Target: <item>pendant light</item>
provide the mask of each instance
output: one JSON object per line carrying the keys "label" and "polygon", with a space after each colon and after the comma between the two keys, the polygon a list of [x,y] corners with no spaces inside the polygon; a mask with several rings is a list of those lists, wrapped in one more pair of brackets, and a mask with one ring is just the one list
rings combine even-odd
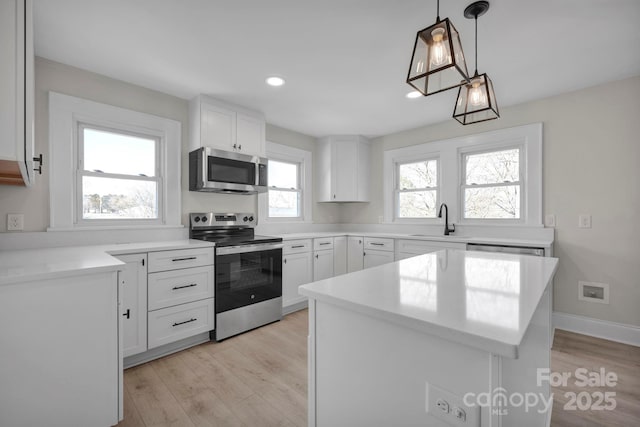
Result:
{"label": "pendant light", "polygon": [[473,76],[468,83],[460,86],[453,117],[462,124],[465,125],[500,118],[492,81],[485,72],[479,76],[477,68],[477,18],[487,12],[489,5],[489,1],[476,1],[468,6],[464,12],[464,16],[469,19],[475,19],[475,56],[476,68]]}
{"label": "pendant light", "polygon": [[458,87],[462,84],[469,82],[468,72],[458,32],[448,18],[441,20],[439,14],[439,0],[437,0],[437,16],[436,23],[422,30],[418,31],[415,43],[408,75],[407,82],[424,96],[430,95]]}

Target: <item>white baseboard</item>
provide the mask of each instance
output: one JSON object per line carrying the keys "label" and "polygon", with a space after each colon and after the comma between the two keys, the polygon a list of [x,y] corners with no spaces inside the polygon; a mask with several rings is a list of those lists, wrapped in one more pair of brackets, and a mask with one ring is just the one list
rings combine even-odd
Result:
{"label": "white baseboard", "polygon": [[553,312],[553,328],[556,328],[582,334],[636,346],[640,346],[640,327],[636,326],[612,322],[576,315],[559,312]]}

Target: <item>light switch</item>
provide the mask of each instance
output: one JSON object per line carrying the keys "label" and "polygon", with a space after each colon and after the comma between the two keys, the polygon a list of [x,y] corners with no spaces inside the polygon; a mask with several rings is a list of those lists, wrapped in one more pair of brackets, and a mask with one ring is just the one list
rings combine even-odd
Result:
{"label": "light switch", "polygon": [[589,214],[580,214],[579,217],[579,228],[591,228],[592,220],[591,215]]}
{"label": "light switch", "polygon": [[543,224],[547,227],[554,227],[556,226],[556,222],[555,215],[551,214],[549,214],[545,216],[545,224]]}

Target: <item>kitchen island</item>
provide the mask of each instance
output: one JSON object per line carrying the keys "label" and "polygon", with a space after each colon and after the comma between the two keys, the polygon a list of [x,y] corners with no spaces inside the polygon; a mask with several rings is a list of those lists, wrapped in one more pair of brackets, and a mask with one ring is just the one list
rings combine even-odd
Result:
{"label": "kitchen island", "polygon": [[540,381],[550,364],[551,324],[551,283],[559,260],[552,258],[455,250],[444,250],[301,286],[299,292],[309,298],[309,426],[350,426],[359,425],[448,426],[545,426],[550,418],[550,394],[548,382]]}

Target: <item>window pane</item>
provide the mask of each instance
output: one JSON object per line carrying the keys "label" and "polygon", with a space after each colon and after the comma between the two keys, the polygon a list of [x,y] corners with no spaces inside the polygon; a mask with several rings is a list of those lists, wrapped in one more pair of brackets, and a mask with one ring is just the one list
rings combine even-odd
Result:
{"label": "window pane", "polygon": [[466,155],[466,185],[477,184],[486,184],[510,182],[515,182],[519,181],[519,149],[504,150],[486,153]]}
{"label": "window pane", "polygon": [[84,144],[84,170],[91,171],[101,171],[106,173],[151,176],[155,176],[156,140],[151,138],[146,138],[88,128],[83,128]]}
{"label": "window pane", "polygon": [[268,191],[268,197],[269,211],[268,216],[273,217],[300,217],[300,193],[296,191],[285,191],[271,190]]}
{"label": "window pane", "polygon": [[430,190],[426,191],[399,192],[398,207],[399,205],[398,214],[400,218],[432,218],[436,217],[436,201],[437,197],[436,190]]}
{"label": "window pane", "polygon": [[158,218],[157,196],[157,182],[84,176],[82,180],[83,211],[82,215],[83,219],[153,219]]}
{"label": "window pane", "polygon": [[437,160],[430,160],[415,163],[405,164],[401,164],[399,167],[399,189],[412,189],[432,187],[437,187]]}
{"label": "window pane", "polygon": [[268,185],[281,188],[298,189],[298,164],[292,163],[288,163],[279,161],[269,160],[268,163]]}
{"label": "window pane", "polygon": [[479,218],[489,219],[493,218],[500,219],[516,219],[520,218],[520,185],[510,185],[506,186],[487,187],[477,188],[465,188],[465,201],[464,214],[465,218]]}

